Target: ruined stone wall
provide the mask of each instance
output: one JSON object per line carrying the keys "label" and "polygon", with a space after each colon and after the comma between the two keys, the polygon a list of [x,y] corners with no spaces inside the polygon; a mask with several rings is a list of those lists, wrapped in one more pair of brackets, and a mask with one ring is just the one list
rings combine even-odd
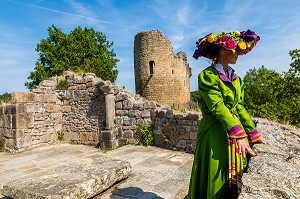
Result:
{"label": "ruined stone wall", "polygon": [[[170,149],[173,146],[181,150],[192,152],[196,138],[199,113],[176,113],[167,106],[150,101],[143,97],[128,92],[121,86],[112,85],[109,81],[104,81],[93,74],[89,73],[78,75],[67,71],[61,76],[57,77],[53,77],[40,83],[38,87],[27,93],[12,93],[13,100],[11,105],[0,106],[0,147],[10,151],[21,151],[44,145],[62,142],[67,142],[77,144],[88,144],[105,148],[115,148],[126,143],[137,144],[142,139],[137,129],[139,125],[144,126],[149,126],[152,122],[156,123],[154,132],[155,138],[154,145]],[[64,89],[58,89],[57,86],[61,81],[68,81],[68,87]],[[159,132],[163,132],[166,137],[172,142],[172,146],[165,142]],[[63,140],[58,140],[58,133],[63,133]]]}
{"label": "ruined stone wall", "polygon": [[[171,149],[175,147],[176,149],[193,153],[195,145],[199,120],[201,116],[200,113],[194,112],[186,113],[176,112],[168,107],[146,99],[138,95],[134,95],[126,91],[116,94],[116,107],[115,129],[116,127],[115,137],[120,145],[126,142],[136,144],[143,139],[138,131],[138,126],[149,126],[151,122],[154,122],[154,145],[159,147]],[[171,142],[171,145],[167,143],[161,133]]]}
{"label": "ruined stone wall", "polygon": [[183,105],[190,100],[190,83],[191,69],[188,64],[186,55],[183,51],[174,56],[172,45],[169,40],[163,34],[163,33],[157,30],[153,30],[151,31],[146,31],[138,33],[135,37],[134,46],[134,63],[135,73],[136,93],[137,93],[151,101],[155,101],[161,104],[170,105],[176,104]]}
{"label": "ruined stone wall", "polygon": [[43,145],[56,143],[57,139],[57,134],[56,132],[61,130],[62,126],[61,122],[62,114],[60,109],[59,100],[58,101],[54,93],[42,93],[29,92],[27,93],[12,93],[12,104],[6,105],[0,107],[0,141],[1,147],[9,151],[22,151]]}
{"label": "ruined stone wall", "polygon": [[64,79],[68,81],[69,85],[68,89],[62,90],[56,90],[57,96],[61,101],[62,111],[62,122],[64,135],[64,139],[69,142],[73,143],[82,144],[88,144],[97,145],[99,141],[99,133],[105,129],[106,123],[105,97],[103,91],[96,85],[100,82],[103,82],[103,80],[96,78],[94,74],[90,74],[76,75],[70,72],[66,72],[58,81],[64,80]]}
{"label": "ruined stone wall", "polygon": [[[171,149],[175,148],[175,149],[192,153],[194,152],[197,136],[199,121],[201,114],[196,112],[184,113],[177,113],[173,110],[158,110],[153,116],[153,120],[155,123],[155,145],[161,147]],[[172,144],[167,144],[164,137],[159,134],[163,133],[166,137]]]}

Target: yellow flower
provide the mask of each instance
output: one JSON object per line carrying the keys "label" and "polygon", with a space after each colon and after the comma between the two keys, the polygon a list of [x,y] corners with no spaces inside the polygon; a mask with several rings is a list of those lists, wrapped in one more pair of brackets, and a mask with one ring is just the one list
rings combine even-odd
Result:
{"label": "yellow flower", "polygon": [[217,40],[217,39],[216,35],[212,34],[211,33],[208,37],[207,41],[208,39],[208,43],[209,41],[211,43]]}
{"label": "yellow flower", "polygon": [[240,36],[240,32],[237,30],[236,29],[235,34],[238,36]]}
{"label": "yellow flower", "polygon": [[242,50],[245,50],[247,46],[246,43],[241,41],[241,42],[238,43],[238,47]]}

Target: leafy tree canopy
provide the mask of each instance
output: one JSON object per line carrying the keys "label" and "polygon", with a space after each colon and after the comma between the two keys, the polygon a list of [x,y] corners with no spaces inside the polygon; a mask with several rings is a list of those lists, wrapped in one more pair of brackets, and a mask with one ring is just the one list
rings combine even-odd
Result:
{"label": "leafy tree canopy", "polygon": [[289,51],[289,55],[290,55],[293,62],[290,65],[290,72],[294,72],[298,74],[299,76],[300,74],[300,50],[298,49],[293,50]]}
{"label": "leafy tree canopy", "polygon": [[266,69],[263,65],[260,69],[250,69],[246,74],[244,78],[245,86],[245,106],[252,116],[270,119],[276,121],[284,123],[289,123],[295,125],[300,126],[300,50],[292,50],[288,52],[292,59],[292,63],[290,64],[290,68],[288,72],[283,72],[281,75],[273,70]]}
{"label": "leafy tree canopy", "polygon": [[104,34],[96,31],[92,28],[86,28],[82,29],[80,26],[74,29],[70,34],[66,34],[53,25],[48,28],[49,37],[46,39],[42,39],[40,43],[37,46],[36,50],[39,54],[39,58],[35,65],[35,71],[31,72],[28,78],[30,81],[25,83],[25,86],[30,89],[34,88],[42,81],[56,75],[61,75],[64,71],[69,70],[79,73],[89,72],[94,73],[99,77],[105,80],[109,80],[114,83],[118,75],[118,71],[116,68],[116,63],[120,60],[116,59],[116,55],[111,47],[113,46],[113,42],[109,42]]}

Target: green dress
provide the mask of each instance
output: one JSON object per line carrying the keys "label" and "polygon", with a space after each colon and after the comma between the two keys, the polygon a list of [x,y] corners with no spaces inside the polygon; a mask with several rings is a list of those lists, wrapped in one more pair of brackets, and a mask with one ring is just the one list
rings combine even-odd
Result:
{"label": "green dress", "polygon": [[237,198],[240,191],[242,174],[246,164],[246,161],[238,151],[238,147],[236,143],[236,138],[247,137],[250,142],[254,142],[260,140],[261,138],[250,116],[244,107],[244,82],[232,72],[231,80],[211,66],[200,72],[198,79],[199,91],[201,96],[200,101],[202,116],[198,131],[197,143],[195,148],[193,168],[190,181],[189,192],[185,199],[216,199]]}

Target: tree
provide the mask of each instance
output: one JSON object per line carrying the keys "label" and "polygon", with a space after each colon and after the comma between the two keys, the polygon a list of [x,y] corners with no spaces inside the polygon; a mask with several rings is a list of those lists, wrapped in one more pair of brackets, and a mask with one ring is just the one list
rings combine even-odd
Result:
{"label": "tree", "polygon": [[283,79],[280,74],[272,70],[267,69],[263,66],[257,69],[250,69],[246,74],[244,78],[245,88],[245,105],[250,114],[254,116],[261,117],[269,119],[278,120],[277,112],[278,112],[277,108],[279,108],[278,103],[278,99],[281,94],[282,90],[281,84]]}
{"label": "tree", "polygon": [[113,46],[113,42],[109,42],[104,34],[96,31],[92,28],[85,28],[83,29],[79,26],[68,34],[63,33],[60,29],[53,25],[48,28],[49,37],[46,39],[42,39],[40,43],[37,46],[36,50],[39,54],[39,58],[35,65],[35,71],[31,72],[28,78],[31,82],[26,82],[25,86],[30,89],[34,88],[42,81],[56,75],[61,75],[64,71],[69,70],[79,73],[83,73],[88,72],[95,73],[95,75],[105,80],[109,80],[114,83],[118,74],[118,70],[116,70],[116,64],[119,60],[115,58],[116,55],[111,47]]}
{"label": "tree", "polygon": [[293,50],[289,51],[289,55],[291,56],[291,60],[293,61],[290,65],[290,70],[288,71],[293,72],[294,72],[298,74],[299,76],[300,72],[300,50],[298,49]]}
{"label": "tree", "polygon": [[300,50],[293,50],[288,52],[292,58],[292,63],[289,65],[291,66],[288,72],[283,72],[281,75],[273,70],[268,70],[263,66],[258,69],[250,69],[246,74],[244,78],[245,86],[245,105],[251,115],[254,116],[265,118],[284,123],[289,123],[295,125],[300,126]]}

